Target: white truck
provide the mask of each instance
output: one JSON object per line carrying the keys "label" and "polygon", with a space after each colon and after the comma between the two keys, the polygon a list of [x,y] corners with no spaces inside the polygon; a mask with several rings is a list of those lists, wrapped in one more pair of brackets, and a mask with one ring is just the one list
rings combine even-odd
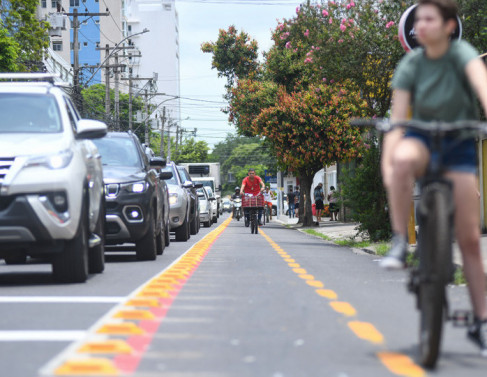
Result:
{"label": "white truck", "polygon": [[180,166],[185,166],[190,175],[192,180],[196,182],[202,182],[204,186],[209,186],[215,194],[217,201],[217,217],[222,214],[221,191],[222,189],[221,184],[220,167],[220,163],[181,163]]}

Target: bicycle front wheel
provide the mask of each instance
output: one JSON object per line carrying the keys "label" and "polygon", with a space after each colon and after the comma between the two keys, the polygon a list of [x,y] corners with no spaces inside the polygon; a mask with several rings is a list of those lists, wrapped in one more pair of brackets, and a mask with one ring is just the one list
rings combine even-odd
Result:
{"label": "bicycle front wheel", "polygon": [[451,191],[443,186],[439,189],[430,189],[423,193],[422,204],[420,204],[424,210],[420,209],[420,216],[421,220],[419,249],[420,253],[420,280],[418,301],[420,313],[420,363],[427,368],[435,368],[440,350],[443,322],[445,317],[446,287],[450,279],[451,267],[451,237],[453,208],[452,204]]}

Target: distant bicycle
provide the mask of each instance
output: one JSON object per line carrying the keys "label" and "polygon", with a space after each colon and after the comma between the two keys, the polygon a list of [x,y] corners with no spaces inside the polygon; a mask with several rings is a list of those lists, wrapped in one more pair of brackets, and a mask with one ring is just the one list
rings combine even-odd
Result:
{"label": "distant bicycle", "polygon": [[[243,200],[242,205],[246,215],[248,212],[249,219],[248,219],[251,231],[251,234],[258,234],[258,226],[259,228],[258,219],[258,214],[259,210],[263,210],[264,206],[264,198],[261,192],[259,195],[246,194],[243,196]],[[247,218],[245,221],[247,222]],[[264,221],[265,223],[265,216]]]}
{"label": "distant bicycle", "polygon": [[[448,284],[452,282],[455,268],[452,259],[452,235],[453,231],[454,205],[452,189],[452,183],[444,177],[444,167],[442,163],[442,157],[450,151],[444,150],[442,141],[445,136],[450,135],[458,137],[458,143],[462,142],[460,131],[471,130],[483,135],[487,134],[487,123],[475,121],[463,121],[454,123],[410,121],[392,124],[386,120],[353,120],[351,126],[374,126],[379,131],[385,133],[398,127],[402,127],[429,136],[431,140],[431,162],[425,175],[420,181],[421,195],[417,210],[419,228],[417,252],[419,259],[419,266],[411,268],[408,286],[409,291],[417,296],[417,307],[420,313],[419,355],[421,364],[428,368],[435,368],[439,356],[442,330],[444,320],[452,320],[456,326],[467,326],[473,323],[473,313],[469,311],[455,311],[450,315],[446,289]],[[449,149],[453,149],[457,145],[452,145]]]}

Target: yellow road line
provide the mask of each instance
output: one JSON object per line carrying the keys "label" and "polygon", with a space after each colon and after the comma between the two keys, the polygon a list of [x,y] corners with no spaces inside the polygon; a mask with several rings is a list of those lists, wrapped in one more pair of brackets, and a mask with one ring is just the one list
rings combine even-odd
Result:
{"label": "yellow road line", "polygon": [[[330,289],[324,289],[324,284],[320,281],[316,280],[314,276],[307,273],[306,269],[302,268],[293,257],[286,252],[263,231],[261,229],[260,233],[269,243],[292,269],[293,273],[294,272],[310,286],[316,288],[315,292],[320,296],[330,300],[329,305],[335,311],[347,317],[357,317],[357,310],[349,303],[336,301],[338,297],[337,293]],[[378,352],[377,356],[384,366],[391,372],[397,375],[408,377],[422,377],[426,376],[425,371],[411,360],[408,356],[398,353],[384,352]],[[358,321],[349,321],[347,324],[350,330],[359,338],[367,341],[373,344],[380,345],[384,344],[384,336],[371,323]]]}

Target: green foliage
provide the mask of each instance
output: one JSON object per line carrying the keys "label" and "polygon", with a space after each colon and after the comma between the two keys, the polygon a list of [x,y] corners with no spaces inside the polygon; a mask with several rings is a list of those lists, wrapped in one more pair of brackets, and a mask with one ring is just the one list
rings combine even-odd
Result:
{"label": "green foliage", "polygon": [[482,53],[487,52],[487,2],[483,0],[458,0],[461,15],[463,30],[462,38],[468,41]]}
{"label": "green foliage", "polygon": [[255,40],[251,40],[247,33],[241,32],[239,33],[233,25],[226,30],[220,29],[217,42],[207,42],[202,44],[201,48],[204,53],[213,53],[212,68],[218,69],[218,77],[227,77],[227,88],[231,88],[234,82],[237,77],[244,77],[257,72],[258,65],[257,61],[258,53],[258,45]]}
{"label": "green foliage", "polygon": [[[6,33],[15,43],[9,43],[8,50],[0,49],[0,61],[12,59],[12,57],[16,57],[16,66],[8,64],[6,68],[14,69],[20,71],[41,71],[43,66],[42,62],[44,54],[49,46],[48,23],[45,21],[37,19],[37,12],[38,0],[9,0],[9,6],[4,7],[2,16]],[[0,45],[4,39],[0,33]]]}
{"label": "green foliage", "polygon": [[360,223],[358,231],[367,233],[372,241],[384,240],[389,239],[391,235],[391,231],[387,206],[386,194],[382,182],[382,178],[380,170],[380,152],[377,139],[372,138],[367,150],[355,169],[350,168],[345,170],[341,178],[341,195],[345,205],[351,209],[353,219]]}
{"label": "green foliage", "polygon": [[20,49],[18,44],[13,38],[9,37],[7,30],[4,27],[2,20],[0,18],[0,72],[14,72],[18,70],[17,62],[18,54]]}
{"label": "green foliage", "polygon": [[208,155],[209,147],[206,141],[195,141],[193,137],[184,139],[182,144],[178,146],[178,150],[172,158],[172,159],[178,163],[193,162],[197,163],[206,162]]}

